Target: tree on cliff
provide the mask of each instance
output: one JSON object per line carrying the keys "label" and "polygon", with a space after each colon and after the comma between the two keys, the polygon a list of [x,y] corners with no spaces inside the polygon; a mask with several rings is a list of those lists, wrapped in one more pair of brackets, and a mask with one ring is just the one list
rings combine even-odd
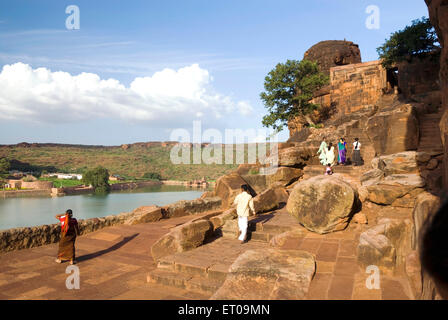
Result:
{"label": "tree on cliff", "polygon": [[282,130],[283,126],[287,124],[289,120],[297,116],[305,116],[320,107],[310,102],[315,92],[328,83],[328,76],[320,72],[317,64],[307,60],[297,61],[299,60],[287,60],[286,63],[280,63],[266,76],[264,84],[265,92],[261,92],[260,96],[266,107],[269,113],[263,117],[262,124],[267,127],[272,127],[278,131]]}
{"label": "tree on cliff", "polygon": [[103,193],[108,192],[110,191],[109,178],[109,173],[107,169],[100,166],[90,170],[83,174],[83,180],[82,178],[83,183],[87,185],[91,185],[95,190],[96,193]]}
{"label": "tree on cliff", "polygon": [[429,18],[422,17],[421,19],[413,20],[411,26],[407,26],[402,30],[392,33],[389,39],[381,46],[377,48],[377,51],[384,67],[389,68],[398,62],[406,60],[410,61],[413,57],[420,56],[433,51],[439,49],[440,47],[435,29],[431,24]]}
{"label": "tree on cliff", "polygon": [[0,179],[3,178],[4,178],[9,175],[9,171],[11,166],[9,160],[5,158],[0,158]]}

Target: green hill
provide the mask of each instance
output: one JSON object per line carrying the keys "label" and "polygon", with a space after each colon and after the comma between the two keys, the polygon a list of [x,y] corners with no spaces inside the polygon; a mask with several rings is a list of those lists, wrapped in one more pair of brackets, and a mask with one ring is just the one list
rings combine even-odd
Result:
{"label": "green hill", "polygon": [[159,173],[163,179],[176,180],[191,180],[205,177],[209,180],[213,180],[235,169],[239,165],[193,164],[173,164],[170,159],[170,153],[173,143],[150,142],[111,147],[107,146],[93,146],[50,144],[33,144],[23,143],[15,145],[0,145],[0,157],[5,157],[12,161],[12,169],[24,171],[36,171],[82,173],[86,170],[100,165],[108,169],[111,174],[117,174],[129,179],[142,178],[145,173]]}

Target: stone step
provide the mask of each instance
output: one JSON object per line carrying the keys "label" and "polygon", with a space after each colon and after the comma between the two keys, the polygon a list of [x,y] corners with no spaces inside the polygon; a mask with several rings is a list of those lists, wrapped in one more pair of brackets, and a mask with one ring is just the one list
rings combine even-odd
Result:
{"label": "stone step", "polygon": [[250,241],[256,241],[268,243],[275,235],[273,234],[261,231],[254,231],[256,232],[251,232],[249,236]]}
{"label": "stone step", "polygon": [[221,286],[224,280],[219,279],[211,279],[203,276],[193,275],[186,273],[172,271],[160,269],[152,270],[148,275],[148,282],[156,283],[174,287],[176,287],[200,293],[207,293],[211,294],[217,291]]}

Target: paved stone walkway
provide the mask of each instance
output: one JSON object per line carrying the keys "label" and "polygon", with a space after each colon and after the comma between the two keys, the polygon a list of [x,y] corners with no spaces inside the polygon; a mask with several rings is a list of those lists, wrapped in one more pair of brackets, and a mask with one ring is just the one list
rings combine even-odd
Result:
{"label": "paved stone walkway", "polygon": [[[54,261],[57,254],[58,245],[54,244],[23,250],[0,254],[0,299],[206,299],[207,296],[180,289],[147,283],[147,273],[155,268],[155,264],[150,254],[151,245],[171,228],[192,219],[192,216],[163,220],[156,223],[150,223],[131,226],[122,225],[105,228],[78,238],[76,244],[77,259],[80,272],[80,290],[67,290],[65,283],[69,274],[65,274],[68,263],[58,264]],[[200,216],[194,215],[195,220]]]}
{"label": "paved stone walkway", "polygon": [[[151,223],[129,226],[122,225],[107,228],[79,237],[76,244],[81,283],[79,290],[68,290],[65,284],[66,278],[70,275],[65,273],[68,263],[58,264],[54,262],[57,251],[57,244],[0,254],[0,299],[208,299],[216,288],[221,284],[229,267],[241,252],[251,249],[268,247],[268,242],[254,241],[241,245],[237,239],[221,238],[211,243],[188,252],[177,254],[163,260],[166,264],[162,270],[158,270],[150,254],[151,245],[171,228],[192,219],[192,215]],[[368,290],[365,284],[368,274],[359,268],[356,262],[356,247],[361,229],[352,225],[346,231],[323,235],[314,234],[303,229],[302,235],[290,238],[280,249],[296,249],[308,251],[316,256],[317,268],[307,299],[409,299],[406,288],[406,283],[403,279],[381,276],[381,290]],[[254,217],[263,224],[262,231],[270,233],[289,224],[290,218],[283,210],[266,219]],[[177,272],[177,277],[165,277],[165,281],[153,281],[147,276],[158,271]],[[204,282],[202,277],[196,278],[198,269],[202,274],[206,271],[208,281]],[[188,285],[174,286],[173,282],[184,281]],[[194,216],[195,220],[201,216]]]}

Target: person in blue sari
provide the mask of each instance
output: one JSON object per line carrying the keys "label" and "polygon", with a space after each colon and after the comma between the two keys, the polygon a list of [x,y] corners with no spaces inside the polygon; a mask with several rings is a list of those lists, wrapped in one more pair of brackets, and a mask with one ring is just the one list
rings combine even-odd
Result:
{"label": "person in blue sari", "polygon": [[345,139],[344,138],[340,138],[340,140],[338,143],[338,163],[342,165],[345,165],[346,159],[346,151],[347,151]]}

